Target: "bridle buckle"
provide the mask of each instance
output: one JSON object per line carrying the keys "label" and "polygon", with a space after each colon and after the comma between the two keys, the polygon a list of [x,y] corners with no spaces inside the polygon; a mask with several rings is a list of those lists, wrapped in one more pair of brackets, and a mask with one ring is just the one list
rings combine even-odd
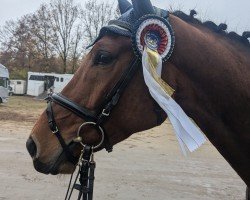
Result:
{"label": "bridle buckle", "polygon": [[59,129],[58,131],[58,127],[54,127],[57,128],[51,132],[54,134],[58,133]]}
{"label": "bridle buckle", "polygon": [[108,116],[110,115],[110,111],[105,111],[108,109],[103,109],[102,111],[102,115],[107,117]]}

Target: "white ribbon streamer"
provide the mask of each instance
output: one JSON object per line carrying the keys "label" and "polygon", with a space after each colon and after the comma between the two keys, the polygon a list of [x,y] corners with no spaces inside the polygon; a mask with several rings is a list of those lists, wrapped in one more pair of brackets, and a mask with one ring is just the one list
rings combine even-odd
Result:
{"label": "white ribbon streamer", "polygon": [[[167,114],[170,121],[173,127],[179,143],[181,148],[184,155],[186,155],[185,145],[189,151],[192,152],[201,146],[206,140],[202,132],[198,127],[185,113],[179,105],[175,102],[173,98],[167,94],[155,80],[150,73],[148,61],[149,57],[145,46],[143,53],[142,60],[144,79],[146,84],[149,89],[151,95],[159,105]],[[156,69],[158,75],[161,77],[162,65],[162,61],[161,56],[159,56],[158,65]]]}

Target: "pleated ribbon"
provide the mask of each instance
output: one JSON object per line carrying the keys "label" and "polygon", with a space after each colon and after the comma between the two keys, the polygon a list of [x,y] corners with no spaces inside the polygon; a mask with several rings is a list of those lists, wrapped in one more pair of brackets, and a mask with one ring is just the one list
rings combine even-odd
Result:
{"label": "pleated ribbon", "polygon": [[161,79],[162,65],[162,61],[161,57],[157,52],[152,50],[145,46],[143,53],[142,60],[144,79],[147,86],[151,95],[159,105],[166,113],[174,129],[177,138],[181,148],[184,155],[186,155],[186,149],[192,152],[201,146],[206,140],[202,132],[193,120],[187,116],[183,110],[175,101],[171,96],[173,95],[174,91],[165,81]]}

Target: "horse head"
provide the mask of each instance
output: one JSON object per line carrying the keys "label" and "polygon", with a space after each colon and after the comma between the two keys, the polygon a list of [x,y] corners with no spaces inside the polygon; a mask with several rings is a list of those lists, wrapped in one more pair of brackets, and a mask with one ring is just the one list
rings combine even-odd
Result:
{"label": "horse head", "polygon": [[[91,50],[83,61],[82,66],[78,69],[73,78],[63,90],[60,95],[53,95],[48,98],[48,108],[40,117],[35,125],[27,142],[27,148],[33,159],[35,168],[40,172],[56,174],[72,172],[75,168],[74,162],[70,162],[70,157],[79,158],[82,147],[75,139],[79,134],[78,139],[86,144],[97,146],[104,137],[104,142],[96,150],[104,148],[110,150],[113,145],[125,139],[134,133],[152,128],[158,125],[158,116],[162,116],[160,122],[166,118],[166,114],[161,110],[156,114],[155,103],[145,84],[141,65],[137,58],[138,54],[133,43],[134,35],[133,28],[141,18],[152,15],[167,20],[175,32],[175,47],[172,55],[162,66],[162,79],[166,82],[175,90],[173,98],[194,121],[218,150],[248,185],[250,185],[249,131],[250,119],[250,106],[249,102],[250,96],[249,43],[246,38],[225,32],[226,25],[211,27],[194,18],[195,12],[185,16],[181,11],[170,14],[166,11],[152,6],[150,0],[132,0],[132,6],[127,0],[119,0],[121,15],[118,20],[111,20],[108,25],[102,28],[97,39],[93,42]],[[94,124],[85,124],[90,121]]]}
{"label": "horse head", "polygon": [[[61,94],[82,107],[99,112],[101,105],[109,93],[127,71],[135,57],[132,49],[131,38],[131,31],[129,26],[144,14],[155,13],[150,1],[145,1],[142,7],[139,1],[133,1],[133,6],[125,0],[119,0],[119,7],[122,14],[120,18],[107,26],[102,28],[98,37],[94,42],[92,48],[83,61],[82,66],[78,69],[73,78],[63,90]],[[150,96],[143,79],[142,70],[138,63],[137,70],[134,71],[128,84],[119,98],[119,101],[103,124],[109,143],[113,145],[127,138],[133,133],[149,129],[157,125],[157,117],[155,111],[156,106],[153,100]],[[72,163],[67,161],[66,155],[57,138],[51,131],[48,124],[48,117],[45,110],[37,121],[27,142],[27,147],[33,159],[34,166],[39,172],[56,174],[59,173],[70,173],[75,168]],[[64,141],[69,146],[75,157],[80,155],[81,146],[76,144],[71,144],[76,136],[78,129],[86,120],[66,109],[56,103],[52,103],[53,113],[56,123]],[[101,138],[99,131],[91,127],[87,127],[79,133],[83,139],[84,143],[93,145],[98,144]],[[162,122],[166,115],[162,111]],[[101,148],[106,147],[103,144]]]}

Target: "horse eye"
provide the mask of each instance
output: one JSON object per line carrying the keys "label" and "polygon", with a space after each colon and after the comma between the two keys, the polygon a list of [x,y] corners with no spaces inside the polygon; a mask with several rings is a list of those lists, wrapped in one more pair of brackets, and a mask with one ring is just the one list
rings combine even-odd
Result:
{"label": "horse eye", "polygon": [[105,65],[109,64],[113,61],[113,57],[109,52],[105,52],[101,51],[103,52],[98,52],[96,56],[95,55],[94,64],[97,65]]}

